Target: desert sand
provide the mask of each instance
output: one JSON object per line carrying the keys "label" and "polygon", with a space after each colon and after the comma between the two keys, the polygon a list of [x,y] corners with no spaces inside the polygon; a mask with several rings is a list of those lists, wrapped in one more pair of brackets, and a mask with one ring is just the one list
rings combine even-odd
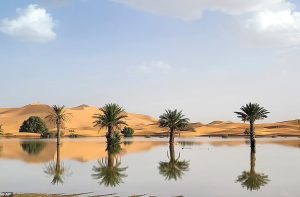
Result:
{"label": "desert sand", "polygon": [[[4,131],[4,136],[27,137],[39,137],[39,134],[29,133],[20,133],[19,129],[24,120],[25,120],[31,116],[38,116],[45,120],[50,130],[55,130],[55,125],[48,122],[45,118],[51,110],[50,106],[43,104],[31,104],[18,108],[0,108],[0,122]],[[65,125],[64,132],[64,136],[68,136],[70,134],[69,130],[75,130],[75,133],[81,136],[93,137],[94,136],[104,136],[106,131],[103,129],[101,130],[93,125],[93,115],[100,112],[97,107],[85,105],[81,105],[73,108],[67,108],[67,111],[70,115],[68,120]],[[214,121],[208,124],[194,123],[191,124],[195,131],[184,131],[180,132],[182,137],[209,136],[243,136],[243,132],[248,128],[248,124],[225,121]],[[158,136],[167,135],[168,133],[167,129],[160,128],[157,123],[158,119],[147,115],[128,113],[128,117],[126,120],[127,124],[135,130],[135,136]],[[263,124],[256,124],[256,134],[259,136],[300,136],[300,120],[291,120],[282,122]]]}

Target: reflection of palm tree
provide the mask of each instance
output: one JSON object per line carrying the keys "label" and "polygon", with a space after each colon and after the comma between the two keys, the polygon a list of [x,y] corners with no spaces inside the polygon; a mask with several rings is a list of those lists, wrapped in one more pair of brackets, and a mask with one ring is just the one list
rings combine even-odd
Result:
{"label": "reflection of palm tree", "polygon": [[116,152],[115,150],[113,154],[110,150],[111,149],[107,149],[108,154],[107,158],[103,158],[98,160],[98,166],[93,166],[93,170],[95,173],[91,176],[95,179],[100,179],[100,184],[104,184],[107,187],[114,187],[118,185],[123,182],[123,178],[127,177],[127,176],[124,172],[126,171],[127,167],[120,167],[121,165],[121,160],[117,158],[115,154],[116,154],[117,150]]}
{"label": "reflection of palm tree", "polygon": [[255,162],[256,158],[255,157],[255,152],[252,148],[250,158],[251,156],[250,163],[250,171],[243,171],[241,175],[239,175],[236,181],[241,183],[242,187],[246,187],[248,191],[249,189],[250,191],[254,190],[258,190],[263,186],[267,184],[270,180],[268,179],[268,175],[266,175],[263,173],[257,173],[255,170]]}
{"label": "reflection of palm tree", "polygon": [[46,166],[44,170],[44,172],[50,176],[53,176],[53,178],[51,182],[52,184],[56,184],[60,183],[63,184],[65,175],[67,175],[69,171],[68,169],[64,167],[64,165],[60,160],[60,144],[57,144],[57,153],[56,162],[52,161],[48,164]]}
{"label": "reflection of palm tree", "polygon": [[173,180],[181,179],[185,172],[189,170],[189,161],[182,160],[182,161],[179,160],[180,154],[179,157],[176,159],[175,157],[174,144],[170,144],[169,146],[170,152],[170,161],[164,162],[161,161],[159,164],[159,173],[164,176],[166,180],[170,180],[175,179]]}
{"label": "reflection of palm tree", "polygon": [[37,155],[45,148],[46,144],[45,142],[41,141],[25,141],[21,142],[21,145],[22,149],[30,155]]}

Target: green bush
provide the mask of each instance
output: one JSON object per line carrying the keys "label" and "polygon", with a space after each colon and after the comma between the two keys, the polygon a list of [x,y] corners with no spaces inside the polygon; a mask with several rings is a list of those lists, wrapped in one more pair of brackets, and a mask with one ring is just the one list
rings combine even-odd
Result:
{"label": "green bush", "polygon": [[[56,138],[57,136],[57,132],[55,131],[56,132],[50,131],[46,131],[42,132],[40,137],[43,138]],[[64,137],[64,133],[62,130],[60,133],[61,138],[63,135]]]}
{"label": "green bush", "polygon": [[77,131],[73,130],[69,130],[69,134],[70,133],[68,137],[73,138],[77,138],[78,136],[78,134],[74,133]]}
{"label": "green bush", "polygon": [[4,133],[4,131],[2,127],[2,124],[0,124],[0,135],[3,135]]}
{"label": "green bush", "polygon": [[48,129],[45,123],[40,117],[36,116],[32,116],[30,117],[24,121],[19,130],[19,132],[26,132],[39,133],[43,133],[48,131]]}
{"label": "green bush", "polygon": [[124,136],[125,137],[133,137],[134,131],[134,129],[130,127],[124,127],[122,131],[121,132]]}
{"label": "green bush", "polygon": [[54,132],[44,131],[46,132],[42,132],[40,137],[43,138],[52,138],[56,137],[55,133]]}
{"label": "green bush", "polygon": [[121,141],[121,136],[119,132],[117,132],[113,134],[112,138],[108,141],[107,142],[107,146],[106,150],[112,154],[116,154],[122,150],[121,145],[120,147]]}

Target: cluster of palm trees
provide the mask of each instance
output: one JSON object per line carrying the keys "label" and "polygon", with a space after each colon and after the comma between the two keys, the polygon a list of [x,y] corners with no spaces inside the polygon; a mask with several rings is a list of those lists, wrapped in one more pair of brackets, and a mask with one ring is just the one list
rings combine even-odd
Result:
{"label": "cluster of palm trees", "polygon": [[[115,186],[122,182],[122,178],[127,176],[124,172],[127,167],[121,167],[120,159],[116,155],[121,150],[120,143],[120,135],[118,131],[123,127],[127,125],[126,121],[127,115],[124,108],[114,103],[110,103],[99,109],[99,113],[94,115],[94,126],[107,129],[106,135],[107,149],[108,156],[97,161],[99,165],[93,167],[94,174],[92,176],[96,179],[101,179],[100,183],[109,186]],[[189,124],[189,119],[181,112],[183,111],[173,110],[166,110],[159,118],[159,126],[163,128],[168,128],[169,132],[169,161],[163,161],[159,163],[159,172],[168,180],[172,179],[176,180],[182,176],[189,168],[189,161],[179,160],[181,154],[176,158],[174,149],[175,133],[185,129]],[[256,103],[250,103],[241,107],[239,112],[235,112],[242,121],[250,123],[249,133],[250,137],[251,157],[251,167],[249,172],[244,171],[238,178],[236,181],[247,187],[247,189],[253,190],[258,189],[269,181],[266,175],[255,172],[255,121],[267,118],[268,111]],[[63,166],[60,160],[60,142],[61,130],[65,122],[68,118],[70,114],[66,113],[65,106],[60,106],[54,105],[50,114],[46,118],[56,125],[57,149],[56,162],[50,163],[45,171],[48,174],[53,175],[53,179],[52,183],[59,183],[63,182],[63,178],[62,178],[67,170]]]}

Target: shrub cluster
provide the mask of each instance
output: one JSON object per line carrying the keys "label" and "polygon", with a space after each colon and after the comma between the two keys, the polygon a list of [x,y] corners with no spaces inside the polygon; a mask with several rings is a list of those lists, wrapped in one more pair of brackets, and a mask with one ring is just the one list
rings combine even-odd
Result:
{"label": "shrub cluster", "polygon": [[125,137],[133,137],[134,131],[134,129],[130,127],[124,127],[122,131],[121,132],[124,136]]}
{"label": "shrub cluster", "polygon": [[41,133],[41,134],[48,131],[48,129],[45,123],[40,117],[36,116],[31,116],[26,120],[24,121],[19,130],[19,132],[28,132],[37,133]]}

